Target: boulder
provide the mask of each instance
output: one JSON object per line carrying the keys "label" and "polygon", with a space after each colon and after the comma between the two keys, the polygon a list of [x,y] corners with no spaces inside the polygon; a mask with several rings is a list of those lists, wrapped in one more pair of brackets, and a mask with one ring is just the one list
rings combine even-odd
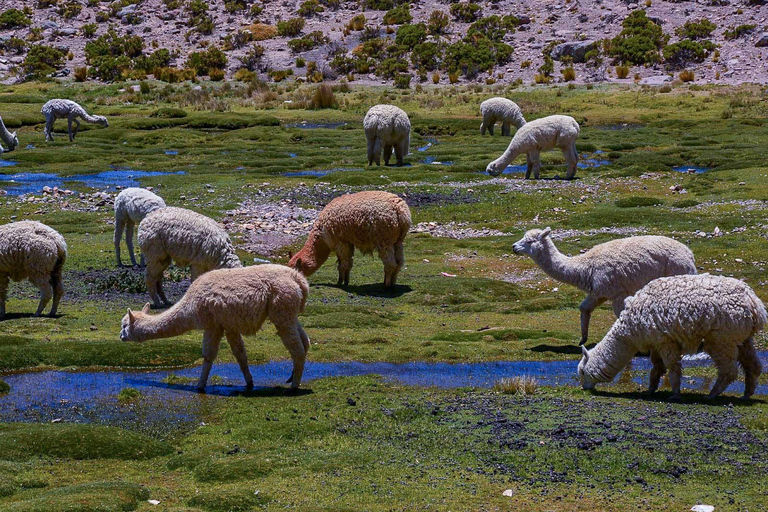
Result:
{"label": "boulder", "polygon": [[756,43],[755,44],[756,47],[767,47],[768,45],[768,32],[763,32],[757,39]]}
{"label": "boulder", "polygon": [[572,58],[574,63],[580,63],[585,61],[585,56],[588,51],[594,48],[596,41],[592,40],[586,40],[584,41],[576,41],[566,42],[555,46],[551,54],[551,57],[556,60],[561,60],[563,56],[568,56]]}

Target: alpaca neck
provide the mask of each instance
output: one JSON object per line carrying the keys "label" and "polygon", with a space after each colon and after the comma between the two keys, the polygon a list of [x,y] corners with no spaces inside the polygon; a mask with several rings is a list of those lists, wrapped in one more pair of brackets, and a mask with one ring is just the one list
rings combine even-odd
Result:
{"label": "alpaca neck", "polygon": [[589,358],[584,371],[597,382],[611,382],[615,377],[632,359],[637,351],[636,347],[625,336],[621,336],[617,331],[621,326],[620,321],[617,321],[602,340],[594,348],[589,354]]}
{"label": "alpaca neck", "polygon": [[0,138],[8,145],[13,149],[15,145],[15,141],[11,132],[8,131],[1,117],[0,120]]}
{"label": "alpaca neck", "polygon": [[97,124],[101,122],[101,120],[97,117],[93,116],[89,114],[83,110],[81,114],[80,115],[86,122],[91,123]]}
{"label": "alpaca neck", "polygon": [[543,270],[551,277],[559,281],[576,287],[584,291],[591,291],[587,289],[587,277],[582,270],[582,266],[576,258],[566,256],[559,251],[549,237],[546,237],[543,242],[543,250],[539,252],[534,253],[532,257],[539,267]]}
{"label": "alpaca neck", "polygon": [[305,245],[301,252],[302,254],[302,272],[305,276],[309,276],[322,266],[329,257],[331,252],[330,248],[323,239],[320,230],[314,228],[311,232]]}
{"label": "alpaca neck", "polygon": [[197,328],[197,316],[194,311],[187,307],[187,302],[183,299],[181,301],[165,312],[155,315],[143,315],[136,319],[133,329],[139,338],[147,340],[167,338],[176,336]]}
{"label": "alpaca neck", "polygon": [[516,157],[525,152],[519,148],[516,142],[514,136],[505,152],[501,155],[497,161],[503,164],[506,168]]}

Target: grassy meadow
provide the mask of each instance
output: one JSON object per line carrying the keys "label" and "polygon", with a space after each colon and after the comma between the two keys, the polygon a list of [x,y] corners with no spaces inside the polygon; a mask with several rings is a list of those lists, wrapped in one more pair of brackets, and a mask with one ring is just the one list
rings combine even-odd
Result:
{"label": "grassy meadow", "polygon": [[[547,278],[529,259],[513,255],[511,246],[528,228],[552,226],[559,250],[571,254],[622,235],[653,234],[669,235],[691,246],[701,271],[743,278],[767,301],[768,94],[761,88],[676,86],[670,92],[636,86],[510,89],[487,87],[428,87],[406,90],[352,86],[335,91],[336,108],[309,110],[313,86],[258,88],[244,84],[169,85],[151,82],[147,93],[126,86],[31,83],[0,88],[0,115],[10,130],[18,130],[21,146],[0,158],[17,162],[0,173],[93,174],[114,169],[185,172],[141,179],[171,205],[194,209],[221,221],[249,199],[317,209],[340,193],[376,188],[408,197],[414,222],[472,230],[492,229],[491,236],[451,238],[413,232],[406,240],[406,265],[393,292],[382,290],[383,270],[380,260],[357,254],[348,288],[337,287],[333,260],[310,278],[310,300],[301,320],[312,341],[310,361],[460,362],[578,359],[580,291]],[[282,388],[268,388],[232,397],[209,397],[198,427],[171,433],[82,423],[0,423],[0,511],[220,511],[300,509],[309,510],[686,510],[698,503],[714,504],[718,510],[761,510],[768,507],[765,449],[768,445],[768,404],[763,396],[742,404],[732,393],[709,404],[700,392],[685,393],[681,403],[667,403],[668,387],[652,400],[629,378],[593,394],[572,388],[539,388],[527,395],[477,389],[424,389],[398,385],[373,377],[315,379],[299,396],[283,396]],[[0,224],[28,218],[48,224],[65,236],[70,250],[63,274],[67,291],[56,318],[32,318],[39,295],[28,283],[10,285],[6,320],[0,322],[0,372],[55,369],[173,368],[200,364],[201,332],[136,345],[119,342],[120,320],[127,307],[140,308],[147,300],[141,270],[115,268],[111,205],[67,196],[40,202],[0,196]],[[579,170],[573,182],[550,179],[565,170],[560,151],[542,153],[542,181],[524,181],[520,173],[493,180],[481,171],[507,147],[507,137],[479,135],[479,103],[498,94],[518,102],[528,120],[562,112],[580,121],[579,154],[609,164]],[[413,126],[408,167],[368,167],[362,117],[376,103],[394,103],[408,112]],[[109,119],[109,129],[83,123],[74,144],[67,141],[65,120],[57,121],[54,142],[44,142],[41,104],[53,97],[71,98]],[[289,357],[270,324],[245,342],[251,364]],[[593,313],[589,343],[597,342],[615,319],[608,304]],[[303,239],[268,255],[239,251],[246,264],[265,257],[282,264]],[[178,299],[186,284],[184,270],[171,269],[169,298]],[[322,176],[287,177],[286,172],[351,168]],[[706,167],[701,174],[675,172],[677,165]],[[92,193],[87,186],[68,181],[67,188]],[[218,361],[235,361],[224,345]],[[302,122],[332,125],[327,128],[300,128]],[[236,246],[248,234],[233,230]],[[428,156],[451,165],[421,162]],[[766,349],[766,336],[760,335],[757,348]]]}

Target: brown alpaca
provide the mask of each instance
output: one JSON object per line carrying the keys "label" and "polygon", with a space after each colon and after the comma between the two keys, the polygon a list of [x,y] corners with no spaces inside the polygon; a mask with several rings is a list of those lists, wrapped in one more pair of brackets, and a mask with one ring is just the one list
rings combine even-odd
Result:
{"label": "brown alpaca", "polygon": [[267,318],[275,325],[278,334],[291,355],[294,370],[288,381],[294,390],[299,387],[310,342],[298,319],[299,312],[303,312],[308,294],[307,280],[299,273],[282,265],[261,265],[243,268],[214,270],[204,274],[194,281],[180,301],[170,309],[157,315],[149,315],[149,303],[139,313],[129,310],[122,320],[121,341],[142,341],[176,336],[194,329],[204,330],[202,372],[196,387],[204,391],[213,362],[217,355],[221,338],[225,334],[249,388],[253,386],[253,380],[249,369],[242,335],[255,334]]}
{"label": "brown alpaca", "polygon": [[382,191],[364,191],[357,193],[340,196],[329,203],[320,213],[311,231],[304,247],[290,259],[289,266],[298,270],[306,276],[312,275],[328,258],[332,251],[336,253],[338,260],[338,284],[347,286],[353,262],[353,256],[355,248],[366,254],[371,254],[375,249],[384,264],[384,287],[395,286],[398,273],[404,264],[403,241],[411,226],[411,216],[409,208],[405,201],[396,195]]}

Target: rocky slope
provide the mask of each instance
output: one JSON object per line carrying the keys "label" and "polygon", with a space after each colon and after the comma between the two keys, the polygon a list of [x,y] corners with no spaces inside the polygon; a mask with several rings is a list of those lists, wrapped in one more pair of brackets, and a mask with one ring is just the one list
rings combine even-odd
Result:
{"label": "rocky slope", "polygon": [[[718,26],[709,37],[718,47],[719,56],[709,53],[704,62],[685,66],[693,70],[698,83],[768,83],[768,5],[761,0],[706,0],[688,1],[646,0],[639,5],[632,0],[484,0],[479,2],[482,16],[515,14],[522,22],[515,31],[504,36],[503,40],[515,48],[509,63],[496,67],[491,75],[485,72],[471,78],[473,82],[485,82],[491,77],[499,83],[510,83],[520,79],[525,85],[532,82],[544,60],[542,51],[555,42],[577,43],[614,37],[621,31],[623,19],[634,10],[645,9],[649,17],[657,21],[673,43],[678,40],[674,30],[685,22],[706,18]],[[211,34],[201,34],[190,25],[189,0],[120,0],[112,3],[94,0],[41,0],[0,0],[0,12],[13,8],[30,10],[31,26],[0,28],[0,47],[14,37],[25,39],[40,37],[36,43],[59,47],[72,53],[64,65],[70,71],[86,65],[85,44],[114,26],[118,33],[140,35],[145,41],[147,54],[155,48],[168,48],[172,55],[171,65],[183,67],[188,54],[210,45],[227,47],[225,39],[257,21],[270,25],[296,16],[303,0],[272,0],[265,3],[255,2],[264,10],[254,17],[248,11],[255,3],[249,0],[245,11],[228,13],[223,0],[206,2],[213,27]],[[293,68],[294,74],[289,80],[306,75],[306,68],[296,68],[296,56],[315,62],[328,80],[339,77],[328,65],[332,51],[351,51],[360,44],[363,31],[343,30],[353,16],[363,13],[368,26],[381,27],[381,37],[395,38],[395,33],[388,34],[383,19],[386,10],[365,10],[357,0],[342,0],[337,9],[328,8],[307,18],[302,35],[321,30],[330,42],[312,50],[294,54],[286,44],[292,37],[276,37],[258,42],[266,49],[260,70]],[[574,65],[576,82],[629,82],[638,78],[647,83],[661,83],[681,71],[662,64],[632,67],[628,79],[616,79],[612,58],[605,58],[600,65],[579,63]],[[25,73],[20,69],[26,53],[6,49],[0,57],[0,77],[9,83]],[[452,4],[444,1],[411,3],[412,23],[427,22],[432,12],[438,10],[448,13]],[[450,23],[442,40],[452,42],[464,37],[471,23],[456,21],[449,13]],[[239,48],[224,50],[228,57],[227,72],[230,77],[241,65],[237,57],[243,56],[250,47],[249,43]],[[392,82],[372,73],[357,73],[354,78],[361,83]],[[741,25],[755,26],[737,38],[726,39],[725,31]],[[70,18],[65,18],[65,6],[81,4],[81,12]],[[96,35],[85,38],[83,25],[96,23]],[[554,62],[554,82],[562,81],[562,63]],[[448,83],[448,74],[440,70],[439,83]],[[399,25],[391,25],[390,33]],[[469,81],[462,75],[460,82]]]}

